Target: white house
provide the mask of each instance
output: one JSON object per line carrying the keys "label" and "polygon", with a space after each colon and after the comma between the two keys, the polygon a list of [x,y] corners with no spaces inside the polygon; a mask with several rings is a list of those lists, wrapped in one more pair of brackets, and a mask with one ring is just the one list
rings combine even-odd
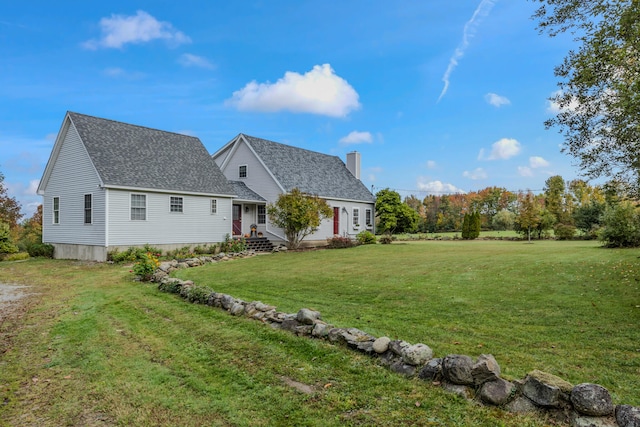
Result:
{"label": "white house", "polygon": [[303,192],[317,195],[326,200],[333,209],[333,218],[323,222],[317,232],[307,238],[307,243],[326,243],[326,239],[334,235],[353,236],[364,230],[374,230],[375,198],[360,180],[360,154],[356,152],[347,154],[347,165],[338,157],[324,154],[242,134],[239,134],[213,155],[223,174],[235,185],[243,184],[251,193],[242,199],[238,198],[233,200],[233,235],[239,235],[249,233],[251,224],[256,224],[259,231],[272,240],[279,241],[285,240],[283,231],[270,224],[266,215],[266,204],[275,202],[279,195],[297,188]]}
{"label": "white house", "polygon": [[236,194],[234,188],[224,176],[199,139],[194,137],[68,112],[65,117],[38,188],[38,194],[43,195],[43,242],[52,244],[55,248],[55,257],[104,261],[111,249],[149,244],[164,250],[190,245],[220,242],[231,230],[232,199]]}

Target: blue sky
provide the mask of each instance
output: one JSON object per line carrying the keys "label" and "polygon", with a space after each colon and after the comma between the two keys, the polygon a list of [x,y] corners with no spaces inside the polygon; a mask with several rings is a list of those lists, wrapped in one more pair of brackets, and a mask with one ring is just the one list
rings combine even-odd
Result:
{"label": "blue sky", "polygon": [[548,176],[559,174],[567,180],[580,176],[571,158],[560,152],[561,136],[554,130],[545,130],[543,122],[554,113],[547,99],[557,88],[553,70],[573,45],[568,37],[551,38],[538,34],[531,16],[536,6],[535,2],[506,0],[406,1],[295,1],[291,0],[218,2],[164,1],[57,2],[1,2],[0,13],[0,167],[10,194],[19,200],[28,216],[41,201],[35,192],[66,110],[197,136],[212,154],[240,132],[345,158],[346,153],[357,149],[362,155],[362,181],[375,191],[387,187],[398,190],[402,196],[474,191],[493,185],[513,190],[541,190]]}

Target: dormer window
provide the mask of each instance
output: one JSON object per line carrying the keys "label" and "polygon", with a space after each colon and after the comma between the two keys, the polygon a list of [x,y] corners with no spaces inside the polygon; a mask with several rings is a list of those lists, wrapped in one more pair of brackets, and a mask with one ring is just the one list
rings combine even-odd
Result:
{"label": "dormer window", "polygon": [[241,178],[247,178],[247,165],[240,165],[239,168],[238,173],[238,177]]}

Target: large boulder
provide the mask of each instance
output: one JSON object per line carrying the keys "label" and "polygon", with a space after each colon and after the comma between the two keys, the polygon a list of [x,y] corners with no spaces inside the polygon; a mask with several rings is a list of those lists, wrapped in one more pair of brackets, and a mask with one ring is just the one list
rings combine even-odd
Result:
{"label": "large boulder", "polygon": [[459,385],[474,385],[474,380],[472,374],[472,370],[474,363],[471,357],[464,355],[453,354],[445,357],[442,363],[442,370],[444,378],[451,383]]}
{"label": "large boulder", "polygon": [[614,409],[611,396],[608,390],[600,385],[588,383],[575,385],[571,392],[570,399],[576,411],[582,414],[596,417],[609,415],[613,413]]}
{"label": "large boulder", "polygon": [[486,403],[493,405],[500,406],[504,405],[510,401],[516,394],[516,386],[512,383],[501,378],[498,378],[492,381],[485,381],[482,385],[479,391],[480,398]]}
{"label": "large boulder", "polygon": [[611,417],[597,417],[589,416],[581,414],[574,412],[571,416],[569,421],[570,427],[619,427],[615,420]]}

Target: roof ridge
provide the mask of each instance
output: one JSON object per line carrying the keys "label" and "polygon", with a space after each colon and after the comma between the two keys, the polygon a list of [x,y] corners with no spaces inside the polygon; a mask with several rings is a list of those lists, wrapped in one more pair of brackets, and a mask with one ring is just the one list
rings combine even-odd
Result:
{"label": "roof ridge", "polygon": [[87,117],[88,118],[100,120],[138,128],[144,129],[176,135],[184,137],[193,138],[200,140],[200,138],[195,136],[183,134],[178,132],[162,130],[157,128],[129,123],[117,120],[110,119],[76,112],[68,110],[67,113],[70,114]]}
{"label": "roof ridge", "polygon": [[316,154],[319,154],[323,156],[337,158],[341,160],[340,156],[328,154],[317,151],[288,144],[281,143],[276,141],[269,140],[264,138],[256,137],[248,134],[240,133],[240,135],[258,140],[265,141],[269,143],[278,145],[308,152]]}

